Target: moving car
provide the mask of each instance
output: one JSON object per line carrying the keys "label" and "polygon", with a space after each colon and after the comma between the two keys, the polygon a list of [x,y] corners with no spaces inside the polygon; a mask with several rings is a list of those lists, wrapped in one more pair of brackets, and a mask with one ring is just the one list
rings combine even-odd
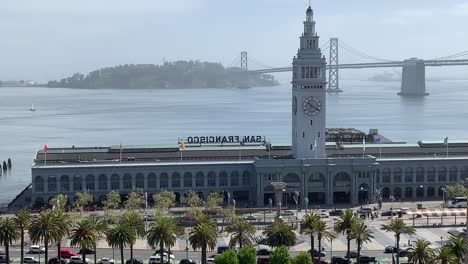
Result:
{"label": "moving car", "polygon": [[179,264],[199,264],[199,262],[195,260],[187,259],[183,259],[181,260],[180,260]]}
{"label": "moving car", "polygon": [[374,258],[376,257],[362,256],[360,258],[360,263],[371,263],[375,262],[376,259]]}
{"label": "moving car", "polygon": [[45,247],[41,247],[38,245],[32,245],[30,248],[29,253],[32,254],[41,254],[45,253]]}
{"label": "moving car", "polygon": [[87,258],[86,257],[84,261],[83,262],[82,256],[80,256],[74,255],[76,256],[71,256],[70,259],[68,263],[73,264],[87,264],[89,263],[89,259]]}
{"label": "moving car", "polygon": [[207,263],[215,263],[214,258],[221,254],[213,254],[215,255],[210,255],[207,259]]}
{"label": "moving car", "polygon": [[294,214],[294,212],[290,210],[286,210],[288,211],[283,211],[281,214],[281,215],[286,216],[293,216]]}
{"label": "moving car", "polygon": [[69,258],[73,256],[75,256],[78,254],[75,252],[70,251],[70,249],[66,248],[62,248],[60,251],[60,257],[63,258]]}
{"label": "moving car", "polygon": [[143,264],[143,261],[138,259],[130,259],[126,261],[126,264]]}
{"label": "moving car", "polygon": [[318,257],[314,257],[313,263],[316,264],[328,264],[328,262],[324,259],[320,259],[320,262]]}
{"label": "moving car", "polygon": [[343,257],[339,257],[333,256],[335,257],[332,257],[331,263],[334,264],[346,264],[348,263],[347,259],[346,259]]}
{"label": "moving car", "polygon": [[103,258],[102,258],[98,260],[98,264],[113,264],[115,263],[114,259],[109,258],[105,257]]}
{"label": "moving car", "polygon": [[[0,255],[0,263],[6,263],[6,259],[7,261],[6,256],[6,255]],[[10,259],[10,263],[13,262],[13,259]]]}
{"label": "moving car", "polygon": [[391,215],[396,216],[397,214],[397,212],[396,211],[386,210],[388,211],[383,211],[381,214],[381,216],[393,216]]}
{"label": "moving car", "polygon": [[[87,254],[95,254],[95,251],[91,249],[85,248],[84,251],[85,251],[84,253]],[[83,250],[84,249],[80,249],[79,253],[77,254],[83,254]]]}
{"label": "moving car", "polygon": [[397,248],[394,246],[387,246],[386,248],[385,246],[384,253],[395,253],[397,252]]}
{"label": "moving car", "polygon": [[371,213],[373,210],[372,208],[363,207],[365,208],[360,208],[358,211],[358,213],[363,214]]}
{"label": "moving car", "polygon": [[[169,251],[164,251],[163,253],[164,254],[162,255],[167,257],[168,255],[172,263],[174,261],[175,257],[173,253]],[[159,255],[161,254],[161,250],[157,250],[153,255]]]}
{"label": "moving car", "polygon": [[[320,252],[315,249],[313,249],[313,256],[316,257],[320,257],[318,256],[323,257],[327,256],[326,255],[326,252],[322,251],[320,251]],[[310,253],[310,249],[308,252]]]}
{"label": "moving car", "polygon": [[23,259],[23,263],[30,263],[34,264],[39,263],[39,259],[34,257],[26,256],[28,257],[24,257]]}
{"label": "moving car", "polygon": [[349,257],[347,253],[345,256],[345,258],[356,258],[358,257],[358,253],[355,251],[350,251],[349,253]]}
{"label": "moving car", "polygon": [[344,212],[343,211],[338,209],[338,211],[336,208],[335,210],[331,210],[329,213],[330,216],[342,216],[340,215]]}
{"label": "moving car", "polygon": [[66,264],[66,263],[62,258],[60,262],[59,261],[58,257],[53,257],[55,258],[50,258],[48,262],[48,264],[60,264],[58,263],[62,264]]}
{"label": "moving car", "polygon": [[322,212],[322,213],[319,214],[320,218],[328,218],[331,216],[327,213]]}

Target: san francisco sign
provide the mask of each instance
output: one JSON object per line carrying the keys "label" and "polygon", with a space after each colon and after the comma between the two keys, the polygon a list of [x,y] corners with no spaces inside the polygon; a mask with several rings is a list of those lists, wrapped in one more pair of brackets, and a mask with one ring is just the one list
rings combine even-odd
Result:
{"label": "san francisco sign", "polygon": [[261,136],[190,136],[185,139],[179,139],[179,142],[183,141],[187,144],[242,144],[265,144],[265,137]]}

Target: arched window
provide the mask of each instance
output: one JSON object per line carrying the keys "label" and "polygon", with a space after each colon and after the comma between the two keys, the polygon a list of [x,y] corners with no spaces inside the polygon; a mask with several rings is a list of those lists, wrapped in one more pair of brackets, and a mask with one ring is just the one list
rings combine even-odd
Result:
{"label": "arched window", "polygon": [[239,186],[239,173],[236,171],[232,171],[231,174],[231,186]]}
{"label": "arched window", "polygon": [[427,181],[430,182],[435,182],[435,168],[433,167],[429,167],[427,170]]}
{"label": "arched window", "polygon": [[98,180],[99,190],[107,190],[107,176],[104,174],[100,174]]}
{"label": "arched window", "polygon": [[114,190],[120,190],[120,178],[118,174],[112,174],[111,179],[111,189]]}
{"label": "arched window", "polygon": [[215,187],[216,185],[216,176],[215,172],[212,171],[208,173],[208,186],[211,187]]}
{"label": "arched window", "polygon": [[70,191],[70,185],[69,176],[67,175],[62,175],[60,179],[60,189],[62,192],[66,192]]}
{"label": "arched window", "polygon": [[413,181],[413,168],[409,167],[408,167],[406,168],[405,169],[405,182],[410,183]]}
{"label": "arched window", "polygon": [[244,171],[242,177],[242,185],[245,186],[250,186],[250,182],[251,176],[249,171]]}
{"label": "arched window", "polygon": [[149,173],[148,176],[148,188],[152,189],[156,189],[156,174],[154,173]]}
{"label": "arched window", "polygon": [[449,180],[452,184],[453,183],[457,182],[457,177],[458,171],[457,167],[451,167],[449,173]]}
{"label": "arched window", "polygon": [[425,181],[424,172],[424,168],[422,167],[418,167],[416,171],[416,182],[421,183]]}
{"label": "arched window", "polygon": [[204,173],[200,171],[200,173],[199,171],[196,175],[196,187],[204,187]]}
{"label": "arched window", "polygon": [[56,192],[57,190],[57,181],[56,176],[48,176],[48,191],[51,192]]}
{"label": "arched window", "polygon": [[320,173],[316,173],[311,175],[310,176],[308,180],[308,187],[311,188],[323,188],[325,187],[325,183],[324,176]]}
{"label": "arched window", "polygon": [[132,175],[127,173],[125,173],[123,179],[124,189],[130,190],[133,189],[132,179]]}
{"label": "arched window", "polygon": [[226,171],[222,171],[221,173],[220,171],[219,178],[219,186],[227,186],[228,184],[227,173]]}
{"label": "arched window", "polygon": [[402,169],[398,167],[399,168],[395,168],[394,171],[394,182],[397,183],[401,183],[402,181]]}
{"label": "arched window", "polygon": [[350,175],[344,172],[339,172],[341,173],[336,174],[333,181],[333,186],[336,187],[350,187],[351,185],[351,179]]}
{"label": "arched window", "polygon": [[447,177],[447,169],[444,167],[440,167],[438,171],[438,178],[439,182],[445,182],[447,178],[446,175]]}
{"label": "arched window", "polygon": [[88,175],[87,175],[85,179],[86,189],[87,190],[93,191],[95,186],[94,181],[94,175],[90,174]]}
{"label": "arched window", "polygon": [[172,175],[172,187],[175,188],[180,188],[180,178],[181,178],[179,173],[178,172],[174,172]]}
{"label": "arched window", "polygon": [[190,172],[185,172],[184,175],[184,187],[186,187],[191,188],[193,184],[192,181],[192,173]]}
{"label": "arched window", "polygon": [[44,192],[44,178],[43,180],[42,176],[36,176],[35,179],[35,191],[38,192]]}
{"label": "arched window", "polygon": [[144,189],[144,175],[142,173],[138,173],[136,176],[135,183],[135,187],[138,189]]}
{"label": "arched window", "polygon": [[402,189],[399,187],[395,187],[394,190],[393,194],[395,198],[396,199],[400,199],[402,194]]}
{"label": "arched window", "polygon": [[160,188],[167,188],[168,186],[168,174],[164,172],[160,174]]}
{"label": "arched window", "polygon": [[419,186],[419,187],[416,188],[416,197],[418,198],[422,198],[424,195],[424,187]]}
{"label": "arched window", "polygon": [[427,192],[427,196],[430,197],[434,197],[435,195],[435,188],[433,187],[428,187]]}
{"label": "arched window", "polygon": [[405,190],[405,197],[408,198],[412,198],[413,192],[413,191],[412,187],[406,187]]}
{"label": "arched window", "polygon": [[82,190],[82,179],[81,175],[74,175],[73,182],[73,188],[75,192],[78,192]]}
{"label": "arched window", "polygon": [[384,168],[382,178],[382,183],[389,183],[391,178],[390,179],[391,174],[391,170],[388,168]]}

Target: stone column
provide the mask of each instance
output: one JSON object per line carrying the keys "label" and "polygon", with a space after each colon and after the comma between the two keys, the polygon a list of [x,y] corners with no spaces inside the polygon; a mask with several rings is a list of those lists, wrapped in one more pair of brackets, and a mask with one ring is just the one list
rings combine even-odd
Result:
{"label": "stone column", "polygon": [[286,183],[282,182],[273,182],[271,183],[275,191],[276,206],[276,210],[277,212],[276,217],[280,217],[281,215],[281,209],[282,203],[283,193],[286,187]]}

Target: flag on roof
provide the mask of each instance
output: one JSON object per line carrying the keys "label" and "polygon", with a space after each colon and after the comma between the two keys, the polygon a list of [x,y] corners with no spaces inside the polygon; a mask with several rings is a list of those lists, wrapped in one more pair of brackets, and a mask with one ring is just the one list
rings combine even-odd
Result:
{"label": "flag on roof", "polygon": [[46,145],[44,145],[44,149],[43,149],[46,154],[48,151],[48,146]]}

